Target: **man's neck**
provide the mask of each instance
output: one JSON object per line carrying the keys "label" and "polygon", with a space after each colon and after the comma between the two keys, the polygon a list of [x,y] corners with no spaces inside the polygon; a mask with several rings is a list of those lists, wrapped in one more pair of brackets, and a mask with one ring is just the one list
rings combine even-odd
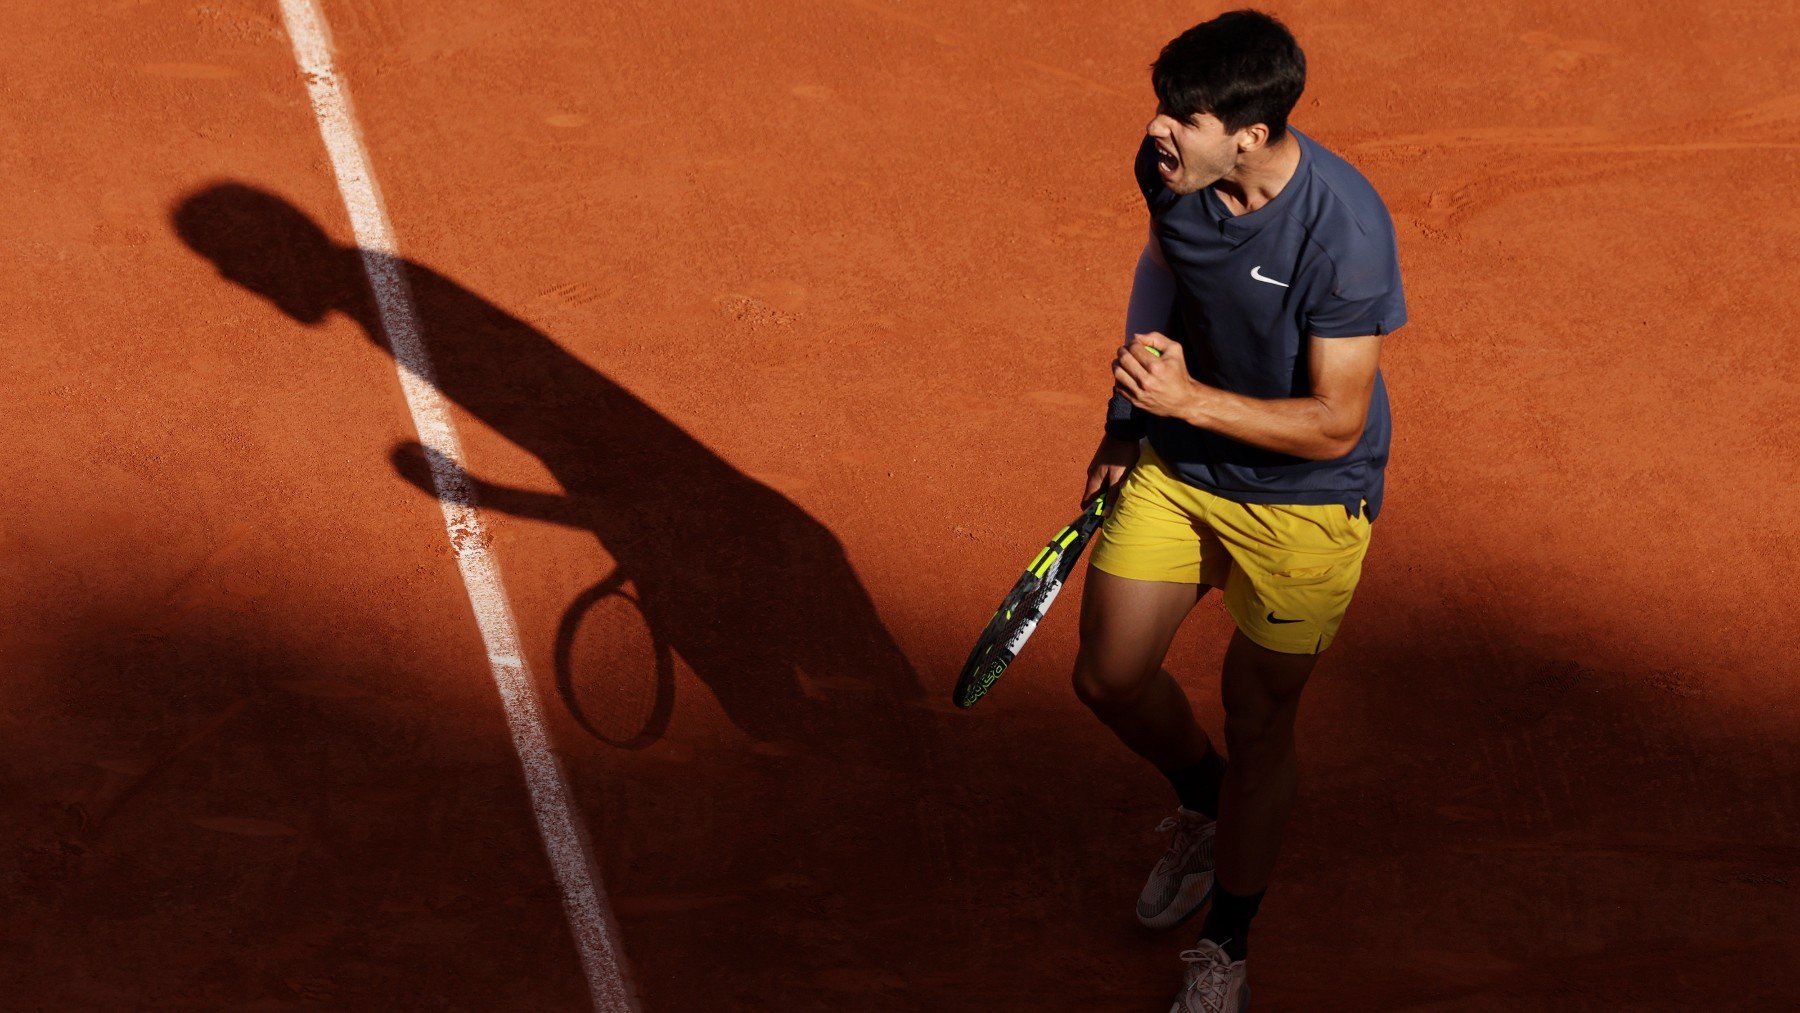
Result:
{"label": "man's neck", "polygon": [[1300,160],[1300,145],[1290,130],[1277,144],[1264,149],[1253,159],[1247,159],[1212,186],[1234,216],[1256,211],[1274,199],[1293,177]]}

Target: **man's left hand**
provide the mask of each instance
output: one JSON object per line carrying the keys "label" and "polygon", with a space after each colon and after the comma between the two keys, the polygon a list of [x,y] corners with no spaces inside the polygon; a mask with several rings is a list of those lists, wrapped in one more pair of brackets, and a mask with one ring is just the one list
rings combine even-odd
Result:
{"label": "man's left hand", "polygon": [[1186,367],[1182,345],[1159,332],[1133,334],[1133,341],[1119,350],[1113,366],[1115,389],[1133,405],[1157,416],[1185,419],[1204,396],[1206,388],[1190,376]]}

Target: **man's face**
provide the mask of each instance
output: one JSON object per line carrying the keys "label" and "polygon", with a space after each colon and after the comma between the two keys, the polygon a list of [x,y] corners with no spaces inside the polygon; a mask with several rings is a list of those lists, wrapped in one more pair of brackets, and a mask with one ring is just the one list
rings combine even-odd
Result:
{"label": "man's face", "polygon": [[1227,133],[1221,120],[1209,113],[1200,113],[1188,120],[1177,119],[1159,105],[1154,117],[1147,126],[1146,133],[1155,143],[1159,153],[1158,170],[1165,185],[1175,194],[1189,194],[1215,183],[1236,168],[1240,156],[1239,133]]}

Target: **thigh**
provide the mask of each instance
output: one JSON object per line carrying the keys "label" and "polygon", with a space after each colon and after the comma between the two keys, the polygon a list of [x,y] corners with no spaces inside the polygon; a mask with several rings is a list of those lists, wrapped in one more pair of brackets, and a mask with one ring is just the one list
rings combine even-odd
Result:
{"label": "thigh", "polygon": [[1229,731],[1250,731],[1252,736],[1282,728],[1291,729],[1302,691],[1316,665],[1318,655],[1278,651],[1258,645],[1240,630],[1233,636],[1226,653],[1221,682],[1221,695]]}
{"label": "thigh", "polygon": [[1089,566],[1080,612],[1080,647],[1077,660],[1077,677],[1095,689],[1111,693],[1129,693],[1157,672],[1179,626],[1209,588],[1204,584],[1143,580],[1118,576]]}

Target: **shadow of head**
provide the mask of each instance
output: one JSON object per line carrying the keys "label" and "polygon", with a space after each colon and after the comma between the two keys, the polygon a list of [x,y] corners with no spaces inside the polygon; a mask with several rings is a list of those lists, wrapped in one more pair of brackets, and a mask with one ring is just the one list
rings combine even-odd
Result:
{"label": "shadow of head", "polygon": [[212,184],[182,198],[171,212],[172,225],[183,243],[216,266],[221,276],[269,300],[286,315],[309,326],[320,323],[333,309],[344,309],[362,288],[357,251],[335,244],[314,221],[294,205],[275,195],[241,183]]}
{"label": "shadow of head", "polygon": [[[920,682],[833,531],[785,496],[756,480],[546,333],[432,267],[333,242],[309,216],[279,196],[239,182],[217,182],[186,195],[171,210],[172,225],[184,243],[217,266],[221,276],[269,300],[292,319],[312,326],[336,310],[352,319],[369,339],[393,352],[379,313],[364,268],[393,269],[406,281],[406,309],[428,341],[431,381],[445,398],[543,464],[561,490],[549,492],[488,481],[421,447],[403,447],[393,460],[402,477],[440,500],[591,531],[611,558],[613,573],[577,599],[564,626],[579,626],[590,604],[615,601],[617,589],[629,582],[631,610],[659,646],[644,674],[663,691],[672,686],[671,657],[681,656],[739,729],[765,740],[836,734],[866,736],[896,701],[916,699]],[[567,699],[581,690],[570,646],[589,642],[565,630],[557,677]],[[664,702],[646,724],[655,729],[667,716]],[[708,368],[731,371],[729,362],[712,362]]]}

